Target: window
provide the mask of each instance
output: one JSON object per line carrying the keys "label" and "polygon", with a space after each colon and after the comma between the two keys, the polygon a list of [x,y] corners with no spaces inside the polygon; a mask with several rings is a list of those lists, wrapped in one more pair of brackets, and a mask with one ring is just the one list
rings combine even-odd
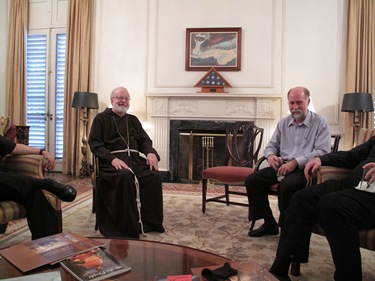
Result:
{"label": "window", "polygon": [[55,79],[56,83],[55,92],[56,96],[55,105],[55,155],[56,159],[63,159],[63,135],[64,113],[64,91],[65,65],[66,43],[66,34],[57,34],[56,57],[56,75]]}
{"label": "window", "polygon": [[30,126],[29,139],[29,145],[34,147],[45,148],[53,154],[57,160],[62,159],[63,155],[64,93],[66,37],[65,32],[57,29],[51,30],[46,30],[30,31],[27,38],[26,73],[26,92],[27,96],[26,107],[26,124]]}
{"label": "window", "polygon": [[26,100],[26,122],[29,127],[30,125],[29,140],[29,145],[41,148],[46,147],[45,137],[46,133],[45,119],[46,95],[46,84],[47,62],[47,36],[43,34],[41,35],[28,35],[27,40],[26,71],[26,91],[27,95]]}

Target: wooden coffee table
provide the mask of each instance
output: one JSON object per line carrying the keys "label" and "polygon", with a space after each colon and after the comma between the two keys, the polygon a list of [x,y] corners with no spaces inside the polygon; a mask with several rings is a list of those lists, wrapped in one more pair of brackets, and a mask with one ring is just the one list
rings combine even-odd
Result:
{"label": "wooden coffee table", "polygon": [[[152,281],[155,276],[179,275],[184,274],[191,274],[191,268],[202,267],[217,265],[222,265],[226,262],[231,262],[231,260],[211,253],[187,247],[158,242],[139,240],[124,239],[92,238],[107,243],[106,250],[118,259],[128,262],[132,267],[131,271],[114,277],[112,279],[131,281]],[[4,258],[0,258],[0,279],[20,276],[58,270],[61,272],[62,280],[67,281],[77,280],[66,271],[58,265],[49,265],[24,273],[19,270],[10,263]]]}

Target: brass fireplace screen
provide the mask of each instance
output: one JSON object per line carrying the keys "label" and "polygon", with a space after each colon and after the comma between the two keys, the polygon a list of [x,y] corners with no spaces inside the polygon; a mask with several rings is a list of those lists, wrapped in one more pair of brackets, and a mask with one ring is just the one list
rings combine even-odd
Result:
{"label": "brass fireplace screen", "polygon": [[179,138],[178,161],[178,176],[180,181],[195,182],[200,182],[201,178],[202,170],[210,167],[223,165],[227,156],[227,153],[225,149],[225,133],[219,132],[215,132],[179,131]]}

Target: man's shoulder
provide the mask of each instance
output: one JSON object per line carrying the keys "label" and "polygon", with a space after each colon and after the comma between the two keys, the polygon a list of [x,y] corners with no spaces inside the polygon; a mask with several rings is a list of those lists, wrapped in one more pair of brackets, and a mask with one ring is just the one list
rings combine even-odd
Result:
{"label": "man's shoulder", "polygon": [[287,124],[292,121],[292,119],[291,115],[288,115],[282,118],[278,121],[278,124]]}
{"label": "man's shoulder", "polygon": [[319,114],[315,112],[311,112],[311,115],[313,119],[318,119],[325,122],[328,122],[326,118],[322,115]]}
{"label": "man's shoulder", "polygon": [[310,112],[308,117],[306,119],[305,124],[310,124],[311,127],[314,124],[316,124],[320,126],[318,127],[323,126],[328,127],[328,123],[327,119],[323,116],[315,112]]}
{"label": "man's shoulder", "polygon": [[130,122],[141,123],[138,117],[132,114],[130,114],[126,113],[126,115]]}
{"label": "man's shoulder", "polygon": [[96,116],[97,118],[97,116],[101,117],[102,116],[107,115],[111,112],[113,111],[111,109],[107,107],[108,108],[106,108],[102,111],[97,113]]}

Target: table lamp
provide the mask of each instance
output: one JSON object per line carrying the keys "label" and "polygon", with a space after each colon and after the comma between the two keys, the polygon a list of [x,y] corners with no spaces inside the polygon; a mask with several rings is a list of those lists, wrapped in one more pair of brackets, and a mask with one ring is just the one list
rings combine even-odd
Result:
{"label": "table lamp", "polygon": [[86,92],[75,92],[72,103],[72,107],[80,109],[80,107],[84,109],[82,121],[83,121],[83,129],[82,144],[81,151],[83,156],[82,159],[80,173],[80,179],[87,175],[89,175],[89,170],[87,166],[87,134],[88,112],[89,109],[99,109],[98,102],[98,97],[96,93]]}
{"label": "table lamp", "polygon": [[358,133],[362,123],[363,112],[370,112],[374,111],[374,102],[371,93],[348,93],[344,94],[342,106],[341,111],[344,112],[353,112],[353,142],[355,147],[357,141]]}

